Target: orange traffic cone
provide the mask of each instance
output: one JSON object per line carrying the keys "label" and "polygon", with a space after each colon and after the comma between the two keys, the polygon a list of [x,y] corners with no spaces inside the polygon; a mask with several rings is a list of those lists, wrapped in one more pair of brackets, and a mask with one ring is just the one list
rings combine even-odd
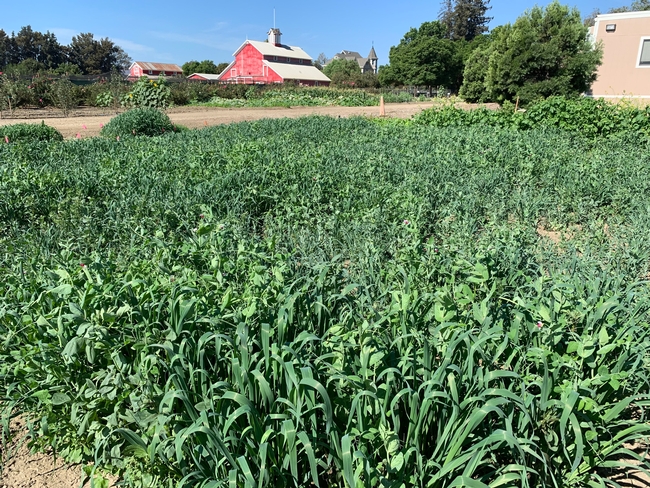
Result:
{"label": "orange traffic cone", "polygon": [[384,117],[386,115],[385,112],[385,106],[383,94],[380,98],[380,114],[379,112],[380,117]]}

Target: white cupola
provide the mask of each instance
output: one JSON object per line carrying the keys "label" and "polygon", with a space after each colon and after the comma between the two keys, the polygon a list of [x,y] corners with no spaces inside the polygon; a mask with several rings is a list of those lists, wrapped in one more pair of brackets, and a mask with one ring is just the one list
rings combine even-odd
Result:
{"label": "white cupola", "polygon": [[268,36],[268,42],[273,45],[280,46],[281,44],[281,37],[282,33],[281,33],[279,28],[273,28],[269,29]]}

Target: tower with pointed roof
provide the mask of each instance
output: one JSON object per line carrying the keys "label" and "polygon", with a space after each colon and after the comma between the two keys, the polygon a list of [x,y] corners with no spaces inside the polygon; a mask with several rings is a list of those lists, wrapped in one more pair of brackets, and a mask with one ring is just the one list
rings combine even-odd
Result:
{"label": "tower with pointed roof", "polygon": [[373,45],[371,48],[370,52],[367,57],[367,59],[372,68],[373,71],[376,75],[378,72],[378,58]]}

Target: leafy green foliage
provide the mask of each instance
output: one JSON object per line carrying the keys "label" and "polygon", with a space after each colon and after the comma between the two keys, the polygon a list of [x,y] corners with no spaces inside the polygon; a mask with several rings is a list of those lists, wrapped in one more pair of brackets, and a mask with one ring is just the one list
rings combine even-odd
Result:
{"label": "leafy green foliage", "polygon": [[613,104],[601,99],[582,98],[570,99],[562,97],[551,97],[529,107],[526,111],[515,111],[513,104],[505,104],[499,111],[480,108],[476,110],[465,110],[451,105],[425,110],[414,117],[415,123],[440,127],[485,125],[522,130],[528,130],[544,127],[554,127],[580,134],[589,138],[618,135],[647,139],[650,135],[650,107],[640,108],[625,104]]}
{"label": "leafy green foliage", "polygon": [[[270,120],[192,131],[169,138],[94,139],[61,144],[0,145],[0,214],[0,389],[5,415],[29,413],[38,442],[53,444],[59,454],[120,469],[126,485],[145,486],[422,486],[502,486],[543,487],[602,486],[611,468],[637,459],[646,470],[649,462],[625,447],[647,436],[650,291],[646,281],[650,260],[648,195],[648,142],[618,139],[589,141],[546,128],[521,131],[484,126],[462,128],[376,123],[361,119],[308,118],[297,120]],[[555,243],[543,236],[552,230],[565,235]]]}
{"label": "leafy green foliage", "polygon": [[71,109],[78,105],[77,89],[68,79],[60,79],[53,83],[51,89],[51,97],[53,100],[56,107],[61,109],[65,117],[67,117]]}
{"label": "leafy green foliage", "polygon": [[182,65],[183,75],[188,76],[194,73],[216,74],[220,74],[228,65],[228,63],[221,63],[217,66],[212,60],[205,60],[200,62],[196,61],[191,61],[187,62]]}
{"label": "leafy green foliage", "polygon": [[22,143],[27,143],[41,141],[63,141],[63,136],[59,131],[52,127],[46,125],[43,121],[41,124],[33,124],[21,123],[17,124],[0,126],[0,144],[21,142]]}
{"label": "leafy green foliage", "polygon": [[525,104],[554,95],[563,96],[576,96],[586,91],[595,79],[596,71],[601,59],[600,49],[593,46],[587,37],[588,28],[584,26],[578,11],[559,4],[556,0],[544,8],[535,7],[518,18],[513,25],[507,24],[493,30],[490,43],[474,52],[466,64],[465,81],[459,95],[469,101],[513,101],[518,98]]}
{"label": "leafy green foliage", "polygon": [[101,130],[101,135],[105,137],[116,138],[120,138],[132,136],[146,136],[150,137],[163,135],[166,133],[174,132],[176,129],[167,115],[159,110],[152,108],[134,108],[116,116],[109,121]]}
{"label": "leafy green foliage", "polygon": [[379,105],[380,97],[384,95],[385,103],[414,101],[410,94],[376,93],[355,89],[315,87],[296,87],[286,86],[281,88],[260,89],[248,88],[241,98],[223,98],[217,95],[203,105],[223,107],[271,107],[282,106],[286,107],[297,106],[374,106]]}
{"label": "leafy green foliage", "polygon": [[324,74],[332,80],[332,83],[340,85],[345,84],[354,84],[356,79],[360,78],[361,74],[359,64],[354,59],[332,59],[323,69]]}
{"label": "leafy green foliage", "polygon": [[160,77],[156,80],[151,79],[143,75],[138,81],[133,84],[131,91],[123,96],[122,105],[126,107],[165,109],[169,104],[171,94],[164,77]]}
{"label": "leafy green foliage", "polygon": [[424,23],[417,29],[412,28],[403,38],[397,46],[391,47],[389,55],[390,66],[380,71],[380,80],[382,84],[429,86],[443,86],[451,88],[457,88],[456,83],[462,71],[462,57],[460,49],[460,44],[446,38],[446,31],[444,26],[438,21]]}

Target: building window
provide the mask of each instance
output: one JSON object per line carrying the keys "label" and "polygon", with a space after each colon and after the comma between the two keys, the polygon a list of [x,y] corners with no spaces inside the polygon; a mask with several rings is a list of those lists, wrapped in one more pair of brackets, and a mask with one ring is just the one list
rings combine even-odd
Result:
{"label": "building window", "polygon": [[615,32],[616,30],[616,24],[607,24],[606,27],[606,32]]}
{"label": "building window", "polygon": [[273,61],[277,61],[278,60],[277,56],[273,56]]}
{"label": "building window", "polygon": [[303,59],[300,59],[299,62],[299,64],[303,64]]}
{"label": "building window", "polygon": [[152,75],[154,73],[152,72],[154,71],[150,70],[149,69],[148,74]]}
{"label": "building window", "polygon": [[650,38],[643,38],[641,42],[639,60],[639,67],[650,67]]}

